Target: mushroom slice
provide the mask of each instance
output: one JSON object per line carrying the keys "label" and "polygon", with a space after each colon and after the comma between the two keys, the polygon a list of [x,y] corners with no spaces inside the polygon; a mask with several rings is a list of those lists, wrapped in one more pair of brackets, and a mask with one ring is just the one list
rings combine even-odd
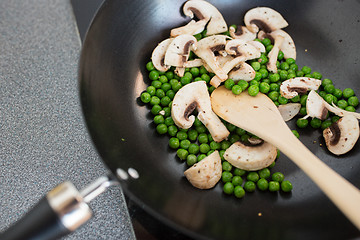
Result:
{"label": "mushroom slice", "polygon": [[232,26],[230,26],[229,29],[230,36],[235,39],[240,39],[246,41],[251,41],[255,39],[256,37],[256,33],[251,32],[247,27],[238,25],[236,31],[235,28]]}
{"label": "mushroom slice", "polygon": [[165,57],[165,54],[169,46],[173,39],[169,38],[168,38],[159,43],[157,47],[153,50],[151,59],[152,59],[153,64],[156,69],[162,72],[166,72],[170,67],[169,65],[165,65],[164,61]]}
{"label": "mushroom slice", "polygon": [[195,17],[200,20],[196,22],[194,20],[190,22],[186,25],[182,27],[173,29],[171,32],[171,36],[177,36],[185,33],[193,35],[202,32],[207,24],[207,35],[211,35],[228,31],[227,25],[222,15],[218,10],[218,9],[211,4],[205,1],[201,0],[189,0],[184,4],[183,11],[185,15],[191,18]]}
{"label": "mushroom slice", "polygon": [[[227,73],[233,69],[236,66],[244,62],[244,58],[242,57],[237,57],[231,60],[232,61],[225,62],[222,68],[222,70],[226,73]],[[221,79],[216,75],[210,80],[210,84],[215,87],[218,87],[221,83],[222,82],[226,80],[227,79]]]}
{"label": "mushroom slice", "polygon": [[236,66],[229,72],[228,76],[229,78],[234,80],[235,81],[241,80],[250,81],[254,79],[256,74],[255,70],[248,64],[245,62],[241,62],[240,64]]}
{"label": "mushroom slice", "polygon": [[278,109],[280,113],[284,120],[284,121],[288,121],[290,120],[298,114],[301,108],[301,104],[299,103],[289,103],[282,105],[278,106]]}
{"label": "mushroom slice", "polygon": [[193,49],[194,53],[204,61],[220,79],[227,79],[227,75],[222,69],[219,64],[216,60],[214,51],[215,52],[225,48],[227,36],[223,35],[214,35],[201,39],[197,44],[197,49]]}
{"label": "mushroom slice", "polygon": [[277,73],[277,68],[276,63],[278,58],[278,54],[280,50],[280,46],[283,44],[284,38],[285,37],[279,36],[275,36],[274,45],[270,52],[269,51],[268,56],[269,60],[267,64],[267,68],[270,72]]}
{"label": "mushroom slice", "polygon": [[256,48],[262,53],[265,53],[266,52],[266,48],[265,47],[261,42],[257,41],[253,40],[255,41],[249,41],[248,43],[252,45]]}
{"label": "mushroom slice", "polygon": [[195,115],[190,115],[196,108],[198,112],[198,118],[205,126],[209,131],[215,142],[219,142],[225,139],[229,134],[229,132],[226,127],[219,118],[212,110],[211,106],[211,102],[207,86],[205,81],[196,81],[188,84],[181,88],[175,95],[172,105],[172,109],[171,114],[172,118],[177,126],[183,129],[187,129],[191,127],[195,119]]}
{"label": "mushroom slice", "polygon": [[281,96],[286,97],[284,98],[290,99],[296,96],[300,93],[301,94],[303,94],[310,90],[317,90],[321,84],[321,80],[313,79],[315,78],[299,77],[295,77],[282,82],[280,89]]}
{"label": "mushroom slice", "polygon": [[165,54],[165,60],[164,58],[165,65],[180,67],[183,67],[189,56],[190,50],[192,47],[193,51],[196,47],[196,43],[197,41],[195,37],[191,35],[185,34],[177,37],[171,42]]}
{"label": "mushroom slice", "polygon": [[246,26],[251,32],[256,33],[259,31],[259,28],[265,31],[266,32],[271,32],[285,27],[289,25],[288,24],[286,20],[281,16],[281,14],[274,10],[270,8],[266,7],[259,7],[251,9],[245,14],[244,18],[244,22]]}
{"label": "mushroom slice", "polygon": [[276,42],[275,39],[278,36],[280,36],[284,38],[283,42],[282,43],[279,47],[280,50],[284,53],[284,57],[285,59],[290,58],[296,59],[296,49],[295,44],[293,40],[290,35],[286,32],[282,30],[279,29],[269,33],[262,31],[261,30],[258,34],[258,38],[261,40],[265,39],[263,38],[268,38],[274,42]]}
{"label": "mushroom slice", "polygon": [[202,59],[193,59],[195,60],[188,61],[184,63],[184,67],[186,68],[199,67],[203,65],[203,63]]}
{"label": "mushroom slice", "polygon": [[339,116],[342,117],[346,115],[351,115],[358,119],[360,119],[360,115],[359,113],[347,111],[342,109],[338,107],[333,103],[333,105],[331,105],[324,100],[318,93],[313,90],[311,90],[309,94],[308,94],[306,106],[307,114],[304,118],[311,117],[315,117],[320,119],[323,120],[326,118],[328,111],[330,111]]}
{"label": "mushroom slice", "polygon": [[202,160],[186,170],[184,173],[185,176],[192,185],[197,188],[202,189],[208,189],[213,188],[220,179],[222,174],[222,168],[221,159],[218,151],[214,151],[213,153],[206,157]]}
{"label": "mushroom slice", "polygon": [[341,118],[323,131],[323,135],[325,140],[326,145],[329,151],[336,155],[344,154],[348,152],[353,148],[357,141],[359,137],[359,123],[356,117],[352,115],[346,115]]}
{"label": "mushroom slice", "polygon": [[235,167],[249,171],[254,171],[262,169],[269,166],[275,160],[277,155],[277,151],[276,147],[269,143],[264,141],[263,143],[257,145],[251,146],[247,146],[240,142],[235,142],[225,151],[224,155],[224,159],[226,160]]}
{"label": "mushroom slice", "polygon": [[261,53],[259,49],[245,41],[240,39],[234,39],[228,41],[225,46],[225,50],[228,54],[233,55],[237,57],[243,57],[244,61],[253,59],[261,57]]}

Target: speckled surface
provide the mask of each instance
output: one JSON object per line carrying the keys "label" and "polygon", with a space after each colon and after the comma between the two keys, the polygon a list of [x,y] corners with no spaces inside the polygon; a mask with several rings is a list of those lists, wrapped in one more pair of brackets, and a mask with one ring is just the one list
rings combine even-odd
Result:
{"label": "speckled surface", "polygon": [[[80,189],[92,181],[108,172],[93,147],[89,137],[83,120],[78,96],[77,79],[78,58],[81,46],[70,2],[66,0],[15,0],[11,1],[0,1],[0,190],[0,231],[2,231],[28,211],[41,197],[58,184],[69,179]],[[114,187],[90,203],[95,215],[89,222],[65,239],[135,239],[121,187]]]}

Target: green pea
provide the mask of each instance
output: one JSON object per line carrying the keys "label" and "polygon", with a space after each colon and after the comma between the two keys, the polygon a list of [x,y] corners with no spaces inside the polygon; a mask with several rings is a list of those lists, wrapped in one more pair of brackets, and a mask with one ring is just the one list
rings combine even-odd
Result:
{"label": "green pea", "polygon": [[165,96],[161,98],[160,103],[163,107],[168,106],[171,101],[171,98],[167,96]]}
{"label": "green pea", "polygon": [[222,161],[226,160],[224,158],[225,149],[224,151],[223,149],[219,151],[219,154]]}
{"label": "green pea", "polygon": [[265,94],[269,92],[270,90],[270,86],[269,84],[265,82],[261,82],[259,86],[259,90],[260,92]]}
{"label": "green pea", "polygon": [[332,93],[335,97],[339,99],[342,98],[342,91],[341,90],[336,88],[337,89],[334,89],[333,93]]}
{"label": "green pea", "polygon": [[157,80],[159,77],[160,76],[158,71],[156,70],[152,70],[149,74],[149,78],[153,81]]}
{"label": "green pea", "polygon": [[221,141],[220,145],[221,143],[221,149],[225,150],[230,147],[231,143],[229,141],[225,140]]}
{"label": "green pea", "polygon": [[234,186],[238,186],[242,185],[243,181],[243,179],[239,176],[233,176],[232,181],[232,182]]}
{"label": "green pea", "polygon": [[354,90],[353,90],[350,88],[345,88],[343,91],[343,97],[345,98],[349,98],[353,96],[354,94]]}
{"label": "green pea", "polygon": [[251,80],[250,82],[250,86],[254,85],[258,85],[257,86],[261,83],[259,81],[255,80]]}
{"label": "green pea", "polygon": [[296,76],[299,77],[303,77],[304,76],[304,72],[300,70],[298,71],[296,71]]}
{"label": "green pea", "polygon": [[149,71],[151,71],[155,69],[154,65],[153,65],[152,61],[149,61],[146,65],[146,69]]}
{"label": "green pea", "polygon": [[315,71],[312,73],[312,77],[316,79],[321,79],[322,78],[322,74],[318,72]]}
{"label": "green pea", "polygon": [[327,78],[325,78],[326,79],[323,79],[321,84],[324,88],[327,84],[333,84],[332,80],[331,80]]}
{"label": "green pea", "polygon": [[191,73],[193,77],[196,77],[200,75],[200,71],[199,68],[195,67],[194,67],[190,69],[190,73]]}
{"label": "green pea", "polygon": [[300,136],[297,130],[291,130],[294,135],[298,138],[300,137]]}
{"label": "green pea", "polygon": [[270,170],[267,168],[265,168],[258,171],[258,173],[260,178],[266,179],[270,177]]}
{"label": "green pea", "polygon": [[208,137],[206,133],[202,133],[198,135],[198,139],[199,143],[208,143]]}
{"label": "green pea", "polygon": [[249,172],[247,176],[247,180],[249,181],[256,182],[259,180],[259,174],[256,172]]}
{"label": "green pea", "polygon": [[167,126],[174,125],[175,124],[171,116],[168,117],[167,116],[164,120],[164,122]]}
{"label": "green pea", "polygon": [[232,173],[228,171],[223,171],[222,174],[222,180],[225,184],[227,182],[231,182],[233,177]]}
{"label": "green pea", "polygon": [[174,78],[174,74],[173,71],[167,71],[165,74],[165,75],[167,78],[168,79],[173,79]]}
{"label": "green pea", "polygon": [[331,94],[326,94],[324,98],[324,100],[330,104],[335,103],[337,103],[337,100],[335,96]]}
{"label": "green pea", "polygon": [[259,69],[258,71],[262,76],[263,79],[267,78],[269,74],[268,70],[264,68],[265,69],[261,68],[263,69]]}
{"label": "green pea", "polygon": [[280,68],[283,70],[288,70],[290,67],[288,63],[287,62],[283,62],[280,64]]}
{"label": "green pea", "polygon": [[181,140],[180,143],[180,148],[184,149],[188,149],[191,143],[188,139],[183,139],[185,140]]}
{"label": "green pea", "polygon": [[188,139],[191,141],[196,141],[198,137],[198,132],[194,129],[190,129],[188,132]]}
{"label": "green pea", "polygon": [[337,106],[341,108],[341,109],[345,109],[348,105],[348,101],[347,101],[343,99],[342,99],[337,102]]}
{"label": "green pea", "polygon": [[358,106],[359,102],[359,100],[356,96],[352,96],[348,98],[348,105],[351,106],[355,107]]}
{"label": "green pea", "polygon": [[305,74],[304,77],[308,78],[312,78],[312,75],[310,74]]}
{"label": "green pea", "polygon": [[326,91],[320,91],[319,94],[322,98],[326,98],[325,97],[327,93]]}
{"label": "green pea", "polygon": [[177,136],[177,137],[180,141],[183,140],[187,139],[187,137],[188,137],[186,132],[180,131],[179,131],[176,136]]}
{"label": "green pea", "polygon": [[247,134],[243,134],[242,136],[241,134],[241,142],[246,143],[248,143],[248,139],[251,137]]}
{"label": "green pea", "polygon": [[227,121],[225,125],[227,129],[231,132],[235,131],[236,130],[236,126],[228,122]]}
{"label": "green pea", "polygon": [[156,115],[154,118],[154,123],[157,125],[165,122],[165,120],[163,116],[161,115]]}
{"label": "green pea", "polygon": [[229,173],[232,169],[232,165],[227,161],[225,161],[222,163],[222,167],[223,171],[229,171]]}
{"label": "green pea", "polygon": [[304,96],[303,94],[300,98],[300,102],[302,106],[306,106],[306,104],[308,96],[306,93]]}
{"label": "green pea", "polygon": [[199,154],[197,158],[198,163],[199,162],[208,156],[205,154]]}
{"label": "green pea", "polygon": [[305,66],[300,70],[303,72],[305,73],[303,74],[310,74],[312,70],[310,67],[306,66]]}
{"label": "green pea", "polygon": [[336,122],[341,118],[338,116],[333,116],[331,119],[331,121],[332,123]]}
{"label": "green pea", "polygon": [[168,134],[173,137],[177,135],[176,134],[178,130],[176,126],[174,125],[172,125],[168,127]]}
{"label": "green pea", "polygon": [[269,77],[270,82],[276,82],[280,80],[280,76],[279,73],[271,73],[270,72]]}
{"label": "green pea", "polygon": [[140,97],[141,101],[144,103],[149,103],[151,99],[151,95],[147,92],[143,92]]}
{"label": "green pea", "polygon": [[166,93],[168,91],[172,88],[170,83],[163,83],[161,87],[161,91],[162,90]]}
{"label": "green pea", "polygon": [[279,73],[281,82],[282,81],[283,81],[288,79],[288,72],[285,70],[280,70]]}
{"label": "green pea", "polygon": [[220,149],[221,146],[220,143],[213,141],[211,141],[209,145],[211,146],[209,147],[213,150],[216,150]]}
{"label": "green pea", "polygon": [[246,181],[244,185],[244,188],[246,192],[254,192],[256,188],[256,184],[254,182],[250,181]]}
{"label": "green pea", "polygon": [[244,129],[237,127],[236,126],[235,133],[240,136],[246,133],[246,131]]}
{"label": "green pea", "polygon": [[159,105],[154,105],[151,110],[151,113],[154,115],[158,115],[162,109],[163,108]]}
{"label": "green pea", "polygon": [[295,62],[295,59],[291,58],[288,58],[284,61],[286,61],[286,63],[290,64],[288,65],[295,64],[296,60]]}
{"label": "green pea", "polygon": [[200,77],[197,77],[193,80],[195,81],[193,82],[202,81],[204,80]]}
{"label": "green pea", "polygon": [[275,83],[271,83],[270,86],[270,91],[277,91],[277,93],[280,89],[280,88],[279,84]]}
{"label": "green pea", "polygon": [[258,180],[257,185],[258,189],[262,191],[264,191],[268,189],[269,184],[267,180],[263,178],[262,178]]}
{"label": "green pea", "polygon": [[270,169],[274,167],[276,163],[275,161],[273,162],[271,162],[273,163],[269,165],[268,168],[270,168]]}
{"label": "green pea", "polygon": [[216,88],[213,86],[209,86],[208,89],[209,94],[211,94]]}
{"label": "green pea", "polygon": [[235,84],[235,83],[232,79],[228,79],[224,82],[224,86],[228,89],[231,90],[232,88]]}
{"label": "green pea", "polygon": [[352,106],[348,106],[344,109],[347,111],[351,112],[355,112],[355,108]]}
{"label": "green pea", "polygon": [[224,193],[229,195],[233,193],[234,189],[234,185],[230,182],[226,182],[223,187],[223,191]]}
{"label": "green pea", "polygon": [[187,150],[183,149],[178,149],[177,152],[177,156],[182,160],[188,159],[187,158],[188,154],[189,154]]}
{"label": "green pea", "polygon": [[207,132],[207,128],[203,125],[199,126],[196,126],[195,128],[198,133],[203,133]]}
{"label": "green pea", "polygon": [[255,85],[251,85],[248,89],[248,94],[251,96],[256,96],[259,92],[259,86]]}
{"label": "green pea", "polygon": [[327,120],[323,121],[321,125],[321,129],[323,130],[329,127],[330,127],[331,123],[332,124],[331,120]]}
{"label": "green pea", "polygon": [[296,123],[296,125],[300,128],[306,128],[308,125],[308,120],[306,119],[299,118]]}
{"label": "green pea", "polygon": [[312,127],[316,129],[321,127],[322,120],[321,122],[321,120],[317,118],[313,118],[310,122],[311,127]]}
{"label": "green pea", "polygon": [[171,99],[173,99],[175,95],[175,91],[171,89],[166,92],[166,96],[167,96]]}
{"label": "green pea", "polygon": [[267,66],[265,65],[268,61],[268,57],[264,54],[262,53],[258,60],[258,62],[263,66]]}
{"label": "green pea", "polygon": [[196,117],[193,124],[195,127],[203,126],[203,123],[198,119],[200,118]]}
{"label": "green pea", "polygon": [[252,68],[256,71],[258,71],[260,69],[260,65],[261,65],[259,62],[255,61],[251,63]]}
{"label": "green pea", "polygon": [[284,57],[284,53],[280,50],[278,54],[277,60],[278,59],[280,62]]}
{"label": "green pea", "polygon": [[298,65],[296,63],[292,63],[291,65],[290,63],[290,68],[289,69],[294,71],[295,75],[297,74],[296,71],[298,71]]}
{"label": "green pea", "polygon": [[156,88],[153,86],[148,86],[146,91],[152,96],[154,96],[156,93]]}
{"label": "green pea", "polygon": [[178,148],[180,144],[179,139],[178,139],[174,137],[173,137],[169,139],[169,147],[175,149],[177,149]]}
{"label": "green pea", "polygon": [[279,96],[278,99],[279,104],[282,104],[283,105],[288,103],[288,99],[282,96]]}
{"label": "green pea", "polygon": [[271,45],[271,40],[269,38],[265,38],[261,41],[262,43],[262,44],[266,47],[270,45]]}
{"label": "green pea", "polygon": [[266,47],[266,52],[268,53],[272,50],[274,46],[271,44],[267,46]]}
{"label": "green pea", "polygon": [[210,76],[207,74],[205,73],[201,75],[201,78],[205,81],[207,82],[205,83],[209,83],[210,79]]}
{"label": "green pea", "polygon": [[330,93],[330,94],[334,92],[335,90],[335,88],[333,84],[328,84],[324,86],[324,88],[325,92]]}
{"label": "green pea", "polygon": [[238,84],[241,88],[243,92],[249,85],[250,84],[246,81],[244,80],[239,80],[237,84],[237,86]]}
{"label": "green pea", "polygon": [[230,134],[230,137],[229,135],[228,139],[232,144],[240,140],[240,136],[237,134]]}
{"label": "green pea", "polygon": [[153,105],[159,105],[161,101],[159,97],[155,96],[152,96],[150,100],[150,104]]}
{"label": "green pea", "polygon": [[275,91],[270,91],[272,92],[269,92],[268,96],[271,100],[275,102],[276,101],[277,101],[279,96],[279,92]]}
{"label": "green pea", "polygon": [[201,145],[200,143],[199,150],[201,153],[207,153],[211,150],[209,145],[206,143],[202,143]]}
{"label": "green pea", "polygon": [[258,72],[257,71],[253,80],[255,80],[260,81],[262,78],[262,74]]}
{"label": "green pea", "polygon": [[243,198],[245,195],[245,191],[242,186],[235,186],[234,191],[234,193],[235,197],[239,198]]}
{"label": "green pea", "polygon": [[199,145],[198,145],[195,143],[191,143],[188,149],[189,153],[192,154],[198,154],[200,149]]}
{"label": "green pea", "polygon": [[272,174],[272,179],[273,181],[282,182],[284,179],[284,175],[280,172],[276,172]]}
{"label": "green pea", "polygon": [[172,90],[176,92],[182,87],[182,84],[179,82],[178,82],[173,85],[172,86]]}
{"label": "green pea", "polygon": [[295,78],[296,76],[296,74],[294,73],[288,73],[287,79]]}
{"label": "green pea", "polygon": [[208,137],[208,141],[210,142],[214,141],[210,133],[206,136]]}
{"label": "green pea", "polygon": [[233,172],[235,176],[242,176],[246,174],[247,172],[248,171],[239,168],[235,168]]}
{"label": "green pea", "polygon": [[181,76],[180,82],[182,85],[183,86],[190,83],[191,82],[191,78],[187,77],[188,76],[183,76],[182,78]]}
{"label": "green pea", "polygon": [[290,192],[293,188],[293,187],[290,181],[286,180],[287,181],[283,181],[281,184],[281,190],[284,192]]}
{"label": "green pea", "polygon": [[237,85],[234,85],[231,89],[233,93],[233,94],[238,95],[242,92],[242,90],[241,86]]}
{"label": "green pea", "polygon": [[168,77],[167,79],[166,75],[162,75],[159,77],[159,81],[163,84],[163,83],[167,83],[168,81]]}
{"label": "green pea", "polygon": [[271,181],[270,180],[269,185],[268,187],[270,192],[276,192],[280,190],[280,186],[279,182],[275,181]]}
{"label": "green pea", "polygon": [[291,102],[296,103],[300,102],[300,95],[297,95],[289,100],[291,100]]}
{"label": "green pea", "polygon": [[190,166],[194,165],[197,161],[197,159],[196,155],[192,154],[189,154],[186,159],[187,165]]}

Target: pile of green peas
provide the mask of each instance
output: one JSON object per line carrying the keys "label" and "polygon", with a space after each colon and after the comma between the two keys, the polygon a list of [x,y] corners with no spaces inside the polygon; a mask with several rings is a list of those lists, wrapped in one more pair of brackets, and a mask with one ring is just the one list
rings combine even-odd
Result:
{"label": "pile of green peas", "polygon": [[[152,114],[157,133],[163,135],[167,134],[169,138],[169,147],[175,150],[178,158],[190,167],[215,151],[219,151],[222,162],[223,169],[222,178],[224,194],[232,194],[241,199],[247,192],[253,192],[256,188],[262,191],[276,192],[280,190],[287,192],[292,190],[292,183],[284,179],[284,175],[279,172],[271,173],[270,169],[274,168],[275,162],[270,166],[261,170],[248,172],[234,167],[223,158],[224,151],[237,141],[247,143],[249,138],[256,136],[223,120],[222,120],[230,133],[228,139],[218,142],[214,141],[206,128],[197,117],[192,127],[188,129],[181,129],[176,126],[171,116],[171,109],[172,101],[177,91],[185,85],[195,81],[206,81],[210,95],[215,88],[208,83],[215,74],[209,72],[203,67],[186,68],[184,76],[180,77],[175,74],[173,66],[167,72],[159,72],[150,60],[146,65],[150,82],[146,90],[140,94],[141,101],[149,107]],[[234,81],[228,78],[224,83],[225,87],[235,94],[239,94],[244,91],[248,91],[249,95],[255,96],[260,92],[266,94],[277,106],[291,102],[301,103],[300,116],[296,123],[299,128],[311,127],[325,129],[340,118],[330,113],[325,121],[315,118],[309,120],[300,118],[306,115],[306,104],[307,94],[299,95],[289,100],[280,95],[280,86],[283,81],[296,77],[309,77],[321,80],[323,75],[307,66],[299,68],[295,60],[291,58],[285,59],[283,52],[279,51],[277,63],[278,73],[272,73],[267,70],[268,54],[274,46],[269,38],[259,40],[265,47],[267,51],[258,58],[248,62],[256,72],[255,78],[248,82],[244,80]],[[324,78],[318,92],[330,105],[333,101],[337,106],[348,111],[354,111],[360,102],[352,89],[348,88],[342,90],[335,88],[331,80]],[[194,36],[199,40],[207,35],[205,31]],[[196,58],[193,52],[190,52],[190,60]],[[297,130],[292,130],[295,135],[299,137]]]}

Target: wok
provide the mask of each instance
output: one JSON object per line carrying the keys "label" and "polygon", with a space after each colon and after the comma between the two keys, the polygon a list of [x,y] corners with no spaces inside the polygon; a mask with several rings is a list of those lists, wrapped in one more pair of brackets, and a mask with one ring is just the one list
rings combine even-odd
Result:
{"label": "wok", "polygon": [[[181,12],[183,1],[171,1],[109,0],[104,2],[93,21],[86,35],[80,60],[79,79],[79,90],[85,119],[94,143],[103,160],[120,182],[126,195],[159,221],[191,237],[199,239],[350,239],[359,236],[359,232],[307,176],[283,155],[278,160],[274,170],[283,172],[288,180],[293,183],[294,189],[291,194],[263,192],[257,191],[239,199],[223,194],[221,183],[211,190],[201,190],[193,188],[184,177],[185,164],[177,159],[174,151],[168,147],[168,137],[156,133],[149,108],[140,102],[139,97],[149,83],[145,66],[157,44],[169,36],[170,29],[183,25],[189,21]],[[360,36],[360,1],[308,1],[214,0],[210,2],[219,9],[228,24],[243,24],[243,17],[246,11],[257,6],[269,6],[282,14],[289,24],[284,30],[290,34],[294,40],[297,48],[297,64],[301,67],[306,65],[322,73],[324,78],[332,79],[336,87],[342,89],[350,86],[356,92],[360,92],[360,68],[358,40]],[[359,188],[360,150],[358,142],[351,152],[339,157],[330,154],[326,148],[320,131],[308,128],[300,131],[301,141],[316,155],[337,172]],[[296,129],[294,122],[289,122],[290,128]]]}

